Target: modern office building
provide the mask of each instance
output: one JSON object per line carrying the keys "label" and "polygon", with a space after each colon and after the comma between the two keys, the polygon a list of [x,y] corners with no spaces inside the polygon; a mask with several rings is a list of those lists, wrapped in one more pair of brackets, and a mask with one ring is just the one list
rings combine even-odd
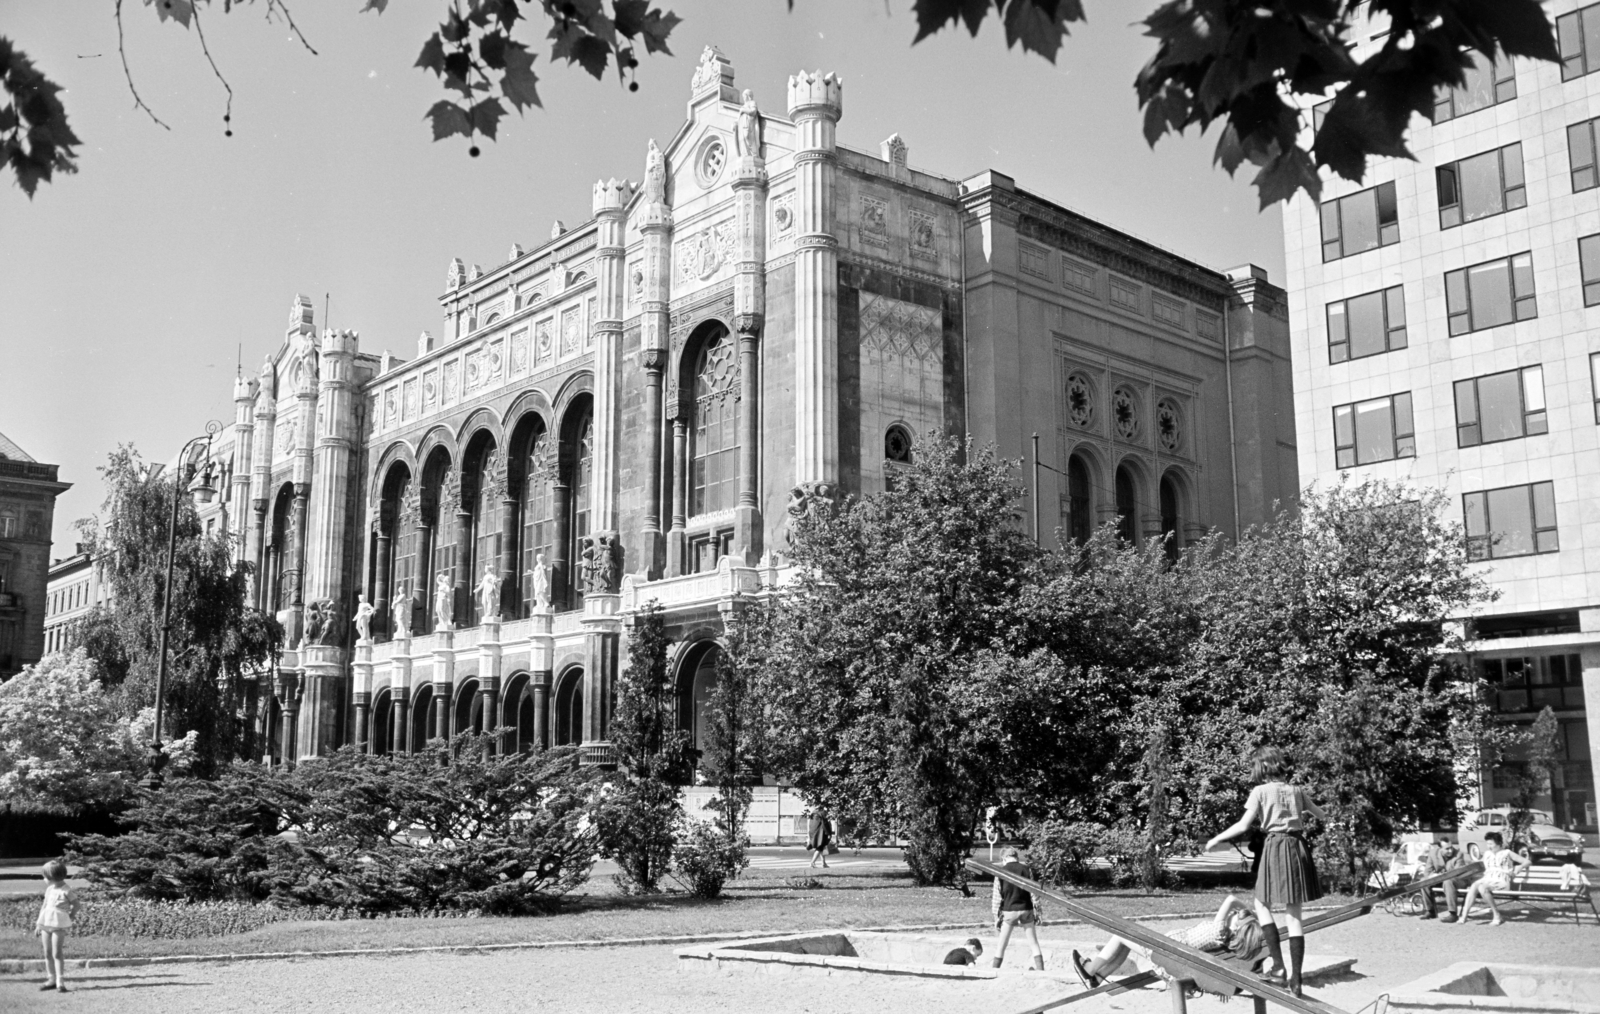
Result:
{"label": "modern office building", "polygon": [[[1402,479],[1446,489],[1465,531],[1469,552],[1502,595],[1469,623],[1469,661],[1498,687],[1494,704],[1508,721],[1529,722],[1546,705],[1559,717],[1564,765],[1546,804],[1563,826],[1596,830],[1594,768],[1600,757],[1600,182],[1595,133],[1600,111],[1600,64],[1600,6],[1555,0],[1545,6],[1557,24],[1564,63],[1480,58],[1465,87],[1439,96],[1432,122],[1416,120],[1409,139],[1417,160],[1378,159],[1361,184],[1326,175],[1321,204],[1300,196],[1284,210],[1300,473],[1306,482],[1332,483],[1344,474]],[[1487,806],[1510,799],[1512,766],[1486,769],[1482,800]],[[1359,45],[1380,45],[1384,26],[1376,23]]]}

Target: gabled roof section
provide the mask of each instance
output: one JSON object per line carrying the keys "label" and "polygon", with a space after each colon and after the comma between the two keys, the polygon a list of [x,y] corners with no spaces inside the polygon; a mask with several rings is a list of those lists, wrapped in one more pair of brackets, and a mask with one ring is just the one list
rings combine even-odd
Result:
{"label": "gabled roof section", "polygon": [[24,451],[13,441],[4,434],[0,432],[0,459],[28,462],[32,463],[37,461]]}

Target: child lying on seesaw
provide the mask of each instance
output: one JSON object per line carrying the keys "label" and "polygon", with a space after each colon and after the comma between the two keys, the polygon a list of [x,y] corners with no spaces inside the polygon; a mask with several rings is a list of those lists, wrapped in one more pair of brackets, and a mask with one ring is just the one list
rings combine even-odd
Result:
{"label": "child lying on seesaw", "polygon": [[[1265,938],[1252,906],[1229,894],[1211,920],[1166,934],[1171,939],[1205,952],[1226,954],[1257,972],[1281,984],[1283,972],[1280,968],[1266,973],[1262,967],[1270,962]],[[1096,988],[1127,959],[1130,950],[1150,960],[1152,956],[1150,949],[1114,936],[1101,949],[1093,960],[1086,963],[1077,951],[1072,951],[1072,963],[1077,976],[1086,989]]]}

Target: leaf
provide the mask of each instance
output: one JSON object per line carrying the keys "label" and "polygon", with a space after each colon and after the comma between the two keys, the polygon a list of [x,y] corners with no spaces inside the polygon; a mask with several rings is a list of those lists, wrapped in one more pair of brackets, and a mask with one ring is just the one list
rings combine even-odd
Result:
{"label": "leaf", "polygon": [[976,35],[991,6],[991,0],[915,0],[913,6],[918,20],[918,31],[913,40],[913,44],[939,31],[952,22],[965,22],[971,35]]}
{"label": "leaf", "polygon": [[146,6],[154,6],[157,11],[159,21],[164,22],[170,19],[176,20],[187,29],[194,14],[194,7],[193,0],[145,0]]}
{"label": "leaf", "polygon": [[1034,51],[1053,63],[1067,33],[1066,24],[1070,21],[1082,21],[1083,11],[1079,0],[1010,0],[1005,15],[1006,36],[1008,48],[1020,41],[1024,51]]}
{"label": "leaf", "polygon": [[1287,201],[1293,198],[1298,190],[1304,189],[1314,201],[1320,196],[1321,179],[1309,155],[1302,148],[1292,147],[1274,159],[1258,173],[1252,182],[1257,187],[1262,211],[1279,201]]}
{"label": "leaf", "polygon": [[470,111],[471,126],[491,139],[495,140],[498,122],[505,114],[506,110],[497,98],[489,97],[475,104]]}
{"label": "leaf", "polygon": [[440,100],[425,114],[432,122],[434,140],[437,141],[456,134],[470,136],[472,132],[472,122],[466,110],[456,103],[448,100]]}
{"label": "leaf", "polygon": [[1506,53],[1559,63],[1559,53],[1552,28],[1542,4],[1535,0],[1454,0],[1450,17],[1473,27],[1479,34],[1495,39]]}
{"label": "leaf", "polygon": [[639,29],[644,39],[647,53],[661,53],[667,55],[673,55],[666,42],[672,30],[682,21],[678,16],[670,12],[664,12],[654,8],[644,19]]}
{"label": "leaf", "polygon": [[390,0],[366,0],[359,13],[364,13],[368,11],[375,11],[381,15],[386,9]]}
{"label": "leaf", "polygon": [[426,42],[413,66],[419,68],[431,70],[438,75],[444,75],[445,53],[442,39],[439,33],[435,31]]}
{"label": "leaf", "polygon": [[596,79],[602,79],[611,52],[608,46],[579,26],[570,22],[557,22],[551,29],[548,36],[552,41],[552,59],[564,59],[569,63],[576,63]]}
{"label": "leaf", "polygon": [[535,87],[538,79],[531,69],[536,55],[514,42],[505,47],[504,58],[506,71],[501,81],[502,94],[520,111],[529,106],[541,106],[540,100]]}

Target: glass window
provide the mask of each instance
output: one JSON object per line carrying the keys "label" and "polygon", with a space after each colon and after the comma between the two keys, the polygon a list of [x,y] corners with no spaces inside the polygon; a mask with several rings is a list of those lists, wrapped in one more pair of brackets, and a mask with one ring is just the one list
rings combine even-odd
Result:
{"label": "glass window", "polygon": [[1396,286],[1326,304],[1330,362],[1336,363],[1408,347],[1403,287]]}
{"label": "glass window", "polygon": [[1091,293],[1095,293],[1095,268],[1068,257],[1062,257],[1063,271],[1063,281],[1067,286]]}
{"label": "glass window", "polygon": [[1492,62],[1485,60],[1481,54],[1474,54],[1474,63],[1466,70],[1464,84],[1459,88],[1442,88],[1436,93],[1434,122],[1439,123],[1516,98],[1516,86],[1514,68],[1511,57],[1501,52]]}
{"label": "glass window", "polygon": [[1110,297],[1113,304],[1135,312],[1140,312],[1140,288],[1137,284],[1112,276],[1110,280]]}
{"label": "glass window", "polygon": [[1333,104],[1334,99],[1329,99],[1322,102],[1315,104],[1312,108],[1313,129],[1314,133],[1320,131],[1329,110]]}
{"label": "glass window", "polygon": [[1600,303],[1600,234],[1580,238],[1579,242],[1580,264],[1583,287],[1584,305],[1589,307]]}
{"label": "glass window", "polygon": [[1567,127],[1572,188],[1574,193],[1596,187],[1600,182],[1596,169],[1595,120],[1588,120]]}
{"label": "glass window", "polygon": [[1594,401],[1595,422],[1600,425],[1600,353],[1593,353],[1590,357],[1592,394]]}
{"label": "glass window", "polygon": [[708,341],[701,351],[696,376],[690,480],[692,495],[691,514],[698,515],[731,509],[736,506],[738,478],[738,403],[736,387],[737,359],[734,341],[725,333]]}
{"label": "glass window", "polygon": [[1534,366],[1456,382],[1455,388],[1458,446],[1465,447],[1547,433],[1547,420],[1542,379],[1542,367]]}
{"label": "glass window", "polygon": [[1400,241],[1395,184],[1391,182],[1324,203],[1320,206],[1324,262],[1354,255],[1381,246],[1391,245]]}
{"label": "glass window", "polygon": [[1525,253],[1445,273],[1449,332],[1452,336],[1537,317],[1531,254]]}
{"label": "glass window", "polygon": [[1524,207],[1526,199],[1520,142],[1436,168],[1441,229],[1453,228],[1464,223]]}
{"label": "glass window", "polygon": [[1411,394],[1404,392],[1390,396],[1334,407],[1336,467],[1345,468],[1404,457],[1415,457],[1415,446]]}
{"label": "glass window", "polygon": [[1556,22],[1559,51],[1562,64],[1562,80],[1568,80],[1600,70],[1600,5],[1592,5],[1559,17]]}
{"label": "glass window", "polygon": [[1480,560],[1553,552],[1558,551],[1553,485],[1550,481],[1464,494],[1463,500],[1469,559]]}

